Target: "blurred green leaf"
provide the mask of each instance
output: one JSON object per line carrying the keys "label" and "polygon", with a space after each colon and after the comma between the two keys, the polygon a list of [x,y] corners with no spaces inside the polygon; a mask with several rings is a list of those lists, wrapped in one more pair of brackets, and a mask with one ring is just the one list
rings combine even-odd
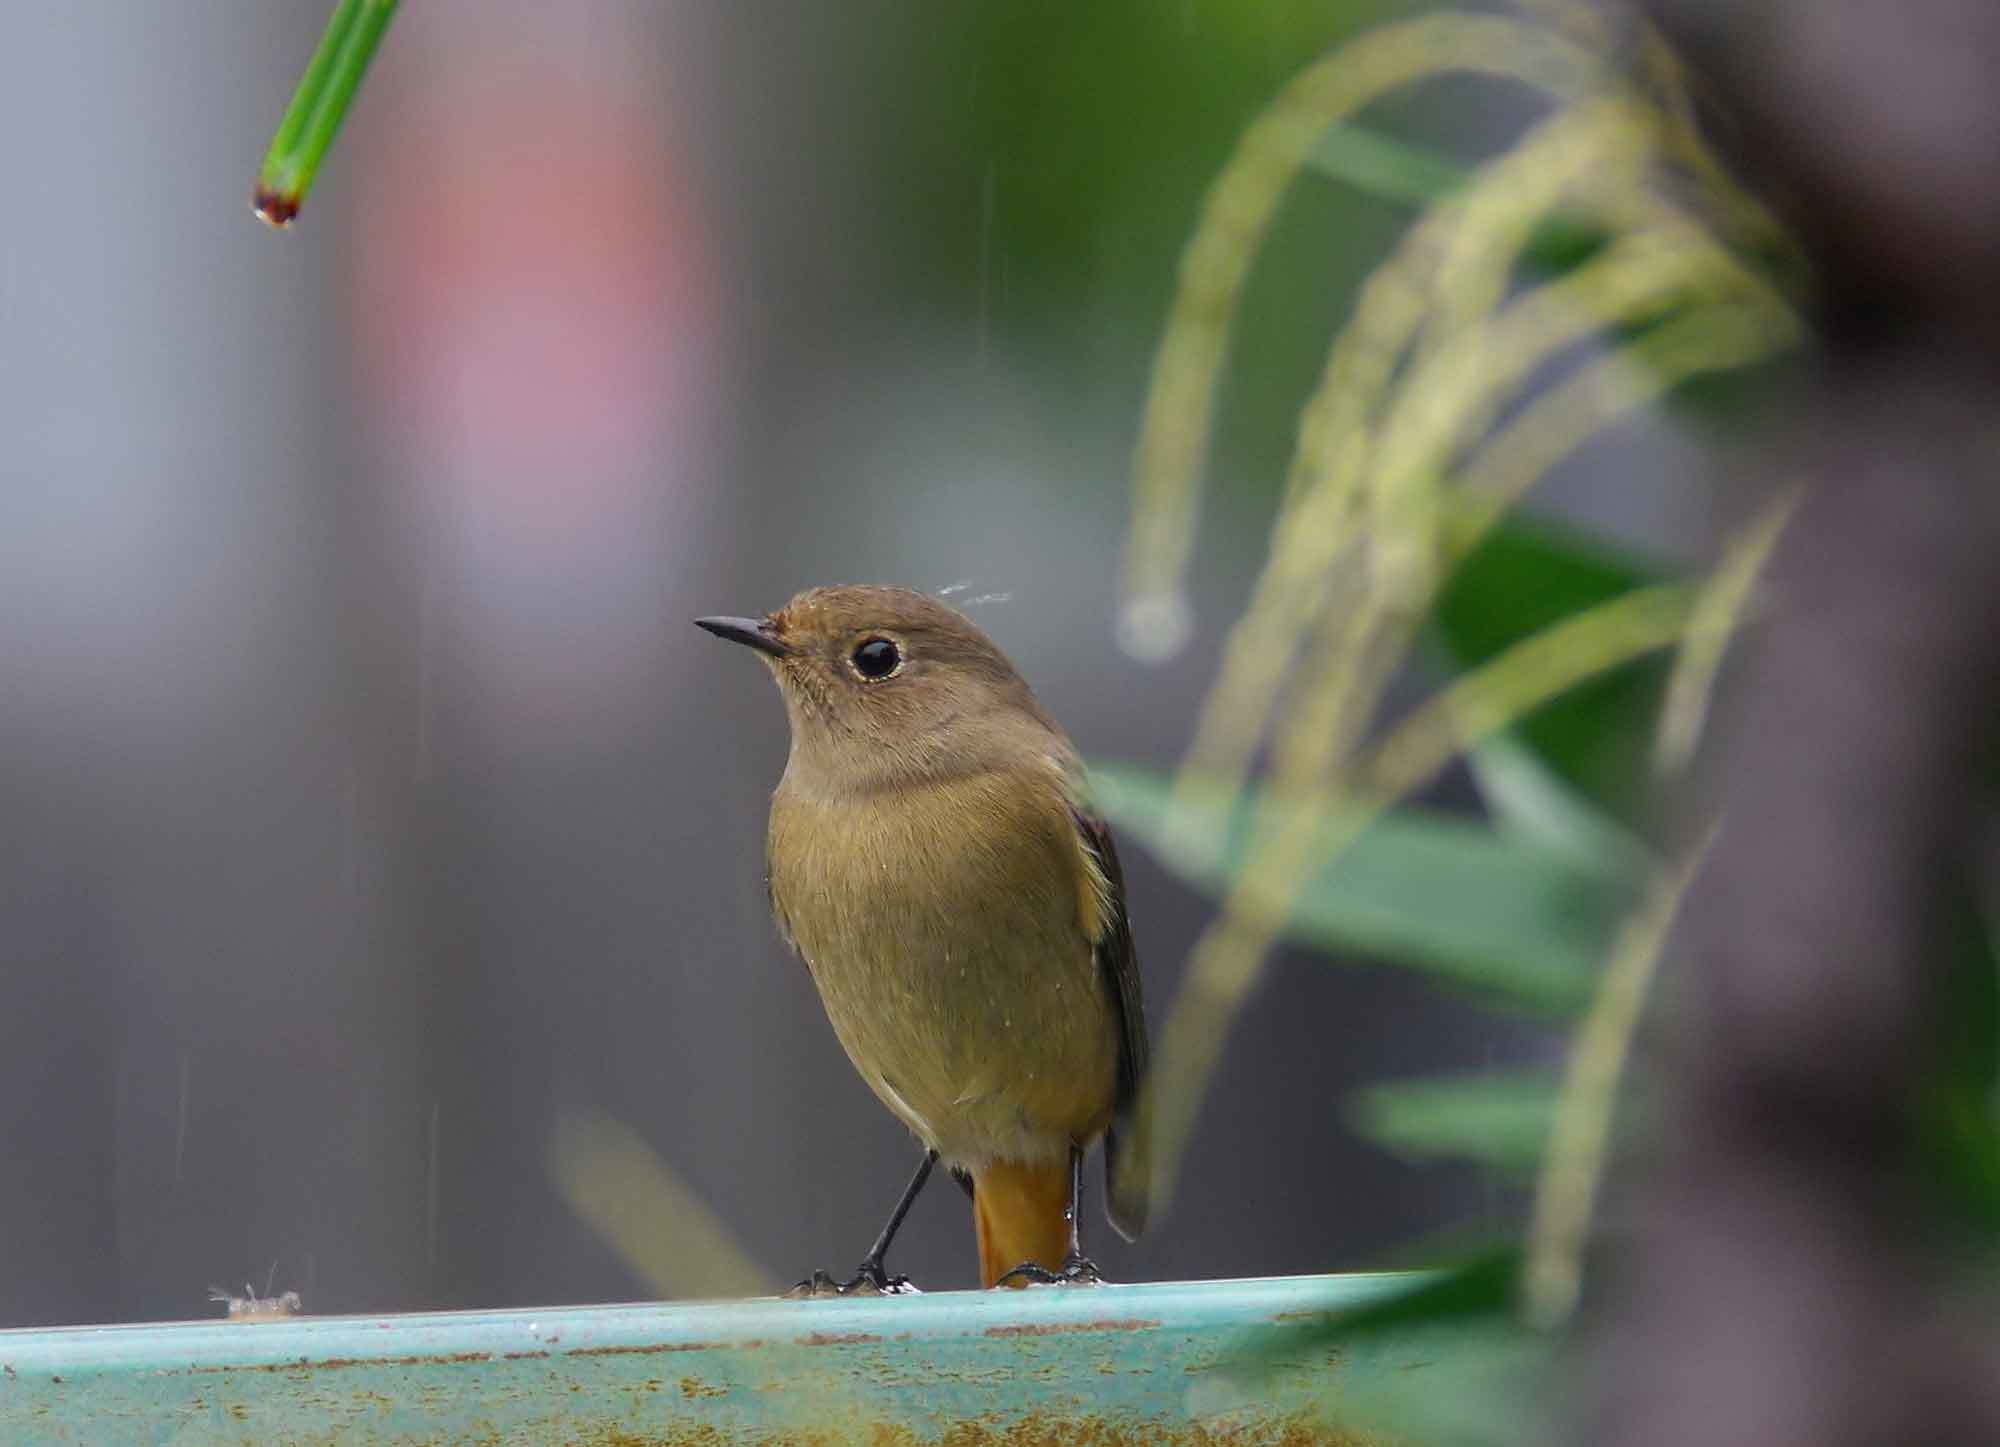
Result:
{"label": "blurred green leaf", "polygon": [[[1345,124],[1331,127],[1322,134],[1308,158],[1309,167],[1322,176],[1379,199],[1412,206],[1426,206],[1464,187],[1472,172],[1460,162],[1366,126]],[[1569,271],[1602,250],[1611,238],[1606,228],[1586,215],[1558,211],[1543,218],[1529,238],[1522,257],[1531,270],[1550,277]]]}
{"label": "blurred green leaf", "polygon": [[[1473,821],[1408,806],[1387,812],[1369,824],[1343,851],[1334,847],[1344,835],[1331,820],[1324,829],[1328,849],[1295,902],[1285,933],[1294,940],[1335,953],[1357,953],[1414,967],[1497,1004],[1548,1014],[1573,1013],[1588,999],[1596,969],[1618,920],[1634,898],[1634,884],[1609,861],[1594,865]],[[1101,765],[1091,769],[1098,805],[1125,838],[1140,843],[1181,876],[1210,894],[1223,894],[1245,857],[1255,799],[1174,805],[1168,776],[1124,765]]]}
{"label": "blurred green leaf", "polygon": [[[1425,207],[1464,187],[1472,170],[1454,159],[1365,126],[1348,124],[1331,127],[1320,137],[1306,163],[1311,171],[1363,194],[1398,206]],[[1783,354],[1765,361],[1698,374],[1677,382],[1665,396],[1666,405],[1712,424],[1733,425],[1762,414],[1781,384],[1795,373],[1795,357]],[[1588,214],[1574,210],[1558,210],[1540,219],[1523,249],[1522,260],[1528,271],[1549,279],[1560,276],[1598,255],[1612,239],[1612,231]],[[1685,299],[1665,303],[1654,313],[1610,328],[1606,337],[1614,345],[1635,340],[1685,312]],[[1788,259],[1780,253],[1758,251],[1745,258],[1782,275]],[[1643,348],[1631,355],[1643,359]]]}
{"label": "blurred green leaf", "polygon": [[1377,1296],[1366,1305],[1344,1310],[1289,1316],[1274,1330],[1261,1330],[1247,1336],[1241,1350],[1245,1359],[1275,1361],[1291,1357],[1308,1361],[1314,1351],[1335,1342],[1349,1343],[1411,1327],[1500,1316],[1511,1312],[1523,1258],[1519,1245],[1503,1244],[1472,1250],[1446,1266],[1397,1272],[1404,1278],[1399,1289]]}
{"label": "blurred green leaf", "polygon": [[[1516,515],[1493,527],[1455,569],[1440,594],[1433,616],[1435,632],[1450,660],[1461,668],[1474,667],[1555,622],[1639,588],[1665,581],[1663,571],[1574,531]],[[1650,743],[1671,659],[1652,655],[1584,684],[1533,712],[1514,727],[1511,734],[1568,787],[1625,830],[1639,829],[1647,813]]]}
{"label": "blurred green leaf", "polygon": [[1538,1163],[1549,1134],[1560,1089],[1558,1077],[1546,1071],[1508,1071],[1388,1082],[1356,1092],[1347,1105],[1348,1120],[1358,1134],[1397,1154],[1415,1159],[1465,1158],[1508,1173],[1530,1173]]}
{"label": "blurred green leaf", "polygon": [[1580,794],[1541,757],[1507,730],[1484,739],[1467,754],[1467,764],[1495,821],[1505,831],[1514,832],[1582,862],[1602,866],[1607,859],[1620,871],[1638,879],[1653,866],[1653,855],[1646,843]]}
{"label": "blurred green leaf", "polygon": [[1804,349],[1793,348],[1763,361],[1692,375],[1673,387],[1664,397],[1669,408],[1722,438],[1748,436],[1798,383]]}
{"label": "blurred green leaf", "polygon": [[1559,1399],[1552,1376],[1555,1359],[1554,1342],[1507,1318],[1498,1316],[1410,1328],[1343,1353],[1353,1363],[1397,1368],[1355,1373],[1355,1381],[1341,1393],[1342,1426],[1359,1426],[1389,1440],[1426,1447],[1515,1447],[1554,1440],[1554,1409]]}
{"label": "blurred green leaf", "polygon": [[1467,177],[1466,169],[1453,160],[1368,127],[1346,124],[1329,127],[1320,137],[1308,159],[1309,166],[1321,175],[1371,195],[1397,202],[1426,205],[1462,187]]}
{"label": "blurred green leaf", "polygon": [[1306,1369],[1332,1348],[1349,1368],[1340,1402],[1341,1424],[1388,1433],[1393,1440],[1453,1447],[1485,1447],[1535,1440],[1546,1425],[1553,1342],[1518,1325],[1512,1311],[1521,1256],[1513,1247],[1481,1253],[1448,1268],[1411,1277],[1407,1289],[1351,1312],[1331,1313],[1262,1330],[1245,1344],[1239,1367],[1274,1373]]}
{"label": "blurred green leaf", "polygon": [[2000,959],[1996,954],[1991,921],[1970,884],[1961,875],[1949,882],[1945,902],[1948,960],[1935,1022],[1930,1071],[1917,1102],[1917,1151],[1923,1176],[1953,1218],[1986,1235],[2000,1234],[2000,1120],[1996,1120],[1996,1087],[2000,1087]]}

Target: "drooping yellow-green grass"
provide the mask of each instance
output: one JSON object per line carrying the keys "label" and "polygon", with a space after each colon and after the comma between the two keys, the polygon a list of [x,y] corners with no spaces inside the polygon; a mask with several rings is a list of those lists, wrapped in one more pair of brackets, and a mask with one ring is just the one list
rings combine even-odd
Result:
{"label": "drooping yellow-green grass", "polygon": [[[1656,651],[1678,650],[1655,752],[1663,767],[1680,768],[1698,735],[1709,687],[1789,506],[1773,506],[1728,547],[1711,582],[1640,590],[1560,621],[1451,683],[1397,722],[1380,719],[1384,695],[1451,570],[1548,470],[1606,428],[1688,379],[1768,359],[1799,342],[1801,322],[1743,245],[1774,246],[1775,227],[1701,147],[1670,54],[1645,36],[1636,67],[1619,68],[1599,48],[1602,28],[1575,7],[1541,2],[1521,17],[1445,12],[1375,30],[1308,67],[1250,128],[1214,185],[1184,256],[1136,451],[1121,634],[1133,652],[1156,657],[1180,646],[1216,392],[1242,287],[1287,189],[1331,129],[1383,95],[1451,71],[1516,81],[1542,99],[1547,113],[1512,146],[1433,199],[1362,285],[1304,409],[1265,561],[1244,612],[1230,629],[1176,787],[1212,821],[1216,792],[1243,794],[1260,747],[1269,751],[1250,848],[1166,1015],[1149,1092],[1159,1193],[1169,1194],[1199,1100],[1235,1019],[1306,880],[1384,808],[1428,782],[1459,753],[1575,685]],[[1608,1107],[1631,1028],[1616,1009],[1568,1084],[1560,1118],[1572,1122],[1542,1231],[1540,1308],[1547,1317],[1571,1292],[1578,1202],[1587,1215]],[[1642,991],[1685,866],[1660,864],[1661,876],[1623,940],[1611,974]],[[1556,225],[1588,228],[1597,244],[1553,277],[1531,263],[1538,240]],[[1590,346],[1600,350],[1537,396],[1524,393],[1551,363]]]}

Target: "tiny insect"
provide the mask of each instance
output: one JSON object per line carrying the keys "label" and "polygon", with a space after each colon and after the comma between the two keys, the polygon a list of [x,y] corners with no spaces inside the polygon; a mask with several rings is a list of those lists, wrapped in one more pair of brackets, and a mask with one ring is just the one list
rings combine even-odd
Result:
{"label": "tiny insect", "polygon": [[302,1299],[297,1291],[291,1289],[279,1296],[269,1296],[272,1284],[267,1278],[266,1295],[259,1296],[252,1285],[245,1283],[243,1296],[238,1297],[222,1288],[210,1285],[209,1301],[226,1304],[226,1317],[232,1321],[260,1321],[275,1320],[302,1314]]}

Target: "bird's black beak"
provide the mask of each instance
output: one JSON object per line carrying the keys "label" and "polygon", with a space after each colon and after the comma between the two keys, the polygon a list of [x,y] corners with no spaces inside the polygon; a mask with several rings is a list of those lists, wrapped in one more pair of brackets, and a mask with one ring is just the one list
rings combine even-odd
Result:
{"label": "bird's black beak", "polygon": [[693,620],[697,626],[719,637],[742,644],[775,657],[785,657],[792,651],[775,633],[767,620],[724,616],[708,616]]}

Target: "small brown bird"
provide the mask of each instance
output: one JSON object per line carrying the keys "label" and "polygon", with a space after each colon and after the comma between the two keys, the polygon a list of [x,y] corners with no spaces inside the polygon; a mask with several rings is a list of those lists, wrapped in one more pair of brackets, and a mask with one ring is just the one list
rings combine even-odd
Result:
{"label": "small brown bird", "polygon": [[846,586],[808,590],[766,618],[707,617],[697,626],[757,650],[777,681],[789,718],[792,748],[770,812],[767,861],[770,899],[779,928],[809,969],[838,1038],[864,1081],[927,1147],[922,1163],[852,1281],[838,1284],[821,1271],[800,1285],[806,1292],[908,1289],[883,1268],[887,1246],[939,1158],[971,1192],[983,1285],[1098,1279],[1081,1250],[1076,1222],[1083,1151],[1100,1137],[1106,1142],[1107,1218],[1126,1240],[1137,1238],[1147,1217],[1146,1149],[1136,1126],[1137,1090],[1148,1059],[1140,982],[1113,840],[1087,803],[1083,769],[1073,746],[994,643],[966,617],[930,596],[898,587]]}

